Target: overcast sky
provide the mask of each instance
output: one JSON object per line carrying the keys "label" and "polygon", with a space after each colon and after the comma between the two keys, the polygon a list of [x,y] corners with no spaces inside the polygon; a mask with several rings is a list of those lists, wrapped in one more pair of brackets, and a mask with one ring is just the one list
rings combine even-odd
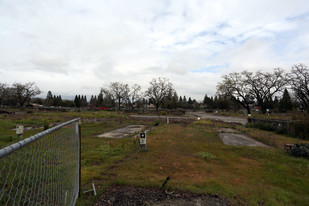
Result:
{"label": "overcast sky", "polygon": [[216,91],[216,86],[222,75],[230,72],[247,70],[252,71],[260,70],[269,71],[278,66],[288,71],[294,63],[303,63],[309,66],[309,0],[303,0],[190,0],[185,1],[151,0],[96,0],[0,0],[0,82],[10,84],[14,82],[36,82],[45,97],[48,90],[55,94],[67,96],[99,94],[100,87],[108,86],[110,82],[117,81],[130,84],[139,83],[145,91],[153,77],[168,77],[173,84],[178,94],[202,100],[205,94],[214,95]]}

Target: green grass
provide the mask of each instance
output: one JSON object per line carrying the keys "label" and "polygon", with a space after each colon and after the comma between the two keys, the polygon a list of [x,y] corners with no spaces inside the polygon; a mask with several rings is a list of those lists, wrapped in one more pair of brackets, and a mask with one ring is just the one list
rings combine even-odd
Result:
{"label": "green grass", "polygon": [[[12,130],[18,121],[32,125],[43,125],[44,119],[51,123],[62,122],[81,116],[82,120],[82,190],[91,189],[91,183],[94,182],[99,196],[94,196],[90,193],[82,194],[77,205],[93,205],[99,198],[100,194],[106,190],[112,184],[160,187],[168,175],[171,179],[166,186],[169,189],[178,189],[197,193],[222,194],[233,205],[307,205],[309,201],[309,163],[307,159],[291,157],[281,149],[284,143],[296,143],[300,140],[269,132],[263,131],[252,128],[234,127],[273,147],[269,148],[233,146],[223,145],[217,134],[217,128],[231,126],[224,123],[202,120],[187,124],[162,124],[147,133],[147,151],[140,151],[137,142],[134,138],[116,139],[100,138],[96,136],[107,131],[132,124],[146,124],[150,127],[155,122],[148,122],[131,119],[117,112],[84,112],[36,113],[19,116],[0,115],[0,145],[7,144],[8,137],[16,132]],[[26,132],[25,136],[32,135],[40,131],[40,129]]]}

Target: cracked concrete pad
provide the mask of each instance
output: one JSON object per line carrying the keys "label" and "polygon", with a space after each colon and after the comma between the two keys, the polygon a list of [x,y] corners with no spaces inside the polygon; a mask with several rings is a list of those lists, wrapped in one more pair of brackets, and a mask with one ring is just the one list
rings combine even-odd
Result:
{"label": "cracked concrete pad", "polygon": [[114,138],[119,139],[124,138],[128,136],[133,133],[142,131],[145,127],[145,125],[129,125],[129,126],[121,128],[104,133],[100,135],[98,135],[98,137],[103,138]]}
{"label": "cracked concrete pad", "polygon": [[224,133],[242,133],[240,131],[230,128],[221,128],[217,130],[219,131],[217,132]]}
{"label": "cracked concrete pad", "polygon": [[238,146],[244,146],[257,147],[255,146],[267,147],[266,145],[251,138],[247,135],[242,133],[239,131],[229,128],[221,128],[219,129],[218,130],[220,139],[221,139],[223,143],[227,145]]}

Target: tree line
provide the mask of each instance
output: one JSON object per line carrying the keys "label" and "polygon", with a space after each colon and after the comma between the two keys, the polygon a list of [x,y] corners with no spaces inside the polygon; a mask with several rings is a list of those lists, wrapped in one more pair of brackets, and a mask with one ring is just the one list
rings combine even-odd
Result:
{"label": "tree line", "polygon": [[[208,109],[232,109],[237,110],[244,107],[250,115],[252,109],[256,105],[264,114],[269,109],[276,109],[281,112],[285,112],[291,110],[295,107],[300,109],[309,111],[309,70],[307,66],[302,64],[297,64],[292,67],[291,72],[287,73],[280,68],[276,68],[269,72],[258,71],[254,73],[246,71],[238,72],[233,72],[223,76],[223,80],[218,83],[216,96],[212,97],[205,96],[202,104]],[[119,109],[124,108],[130,110],[134,108],[142,108],[153,104],[157,111],[161,108],[173,109],[177,108],[192,109],[200,108],[201,104],[190,97],[183,96],[178,97],[177,93],[169,79],[162,77],[154,78],[149,82],[149,87],[143,92],[141,86],[137,84],[130,85],[126,83],[118,82],[112,82],[106,87],[102,87],[98,95],[92,95],[88,103],[86,95],[76,95],[74,100],[63,100],[61,95],[53,95],[49,90],[45,99],[37,98],[33,98],[42,92],[34,82],[22,83],[15,83],[11,85],[0,83],[0,105],[5,105],[22,107],[31,102],[47,106],[80,107],[86,107],[90,105],[94,107],[105,107]]]}
{"label": "tree line", "polygon": [[[246,71],[240,72],[233,72],[223,76],[223,80],[217,84],[217,94],[236,103],[245,109],[249,115],[251,113],[252,105],[255,104],[260,108],[263,113],[265,113],[275,105],[280,106],[282,110],[290,109],[293,104],[301,110],[309,110],[309,70],[307,66],[302,64],[297,64],[292,67],[291,72],[287,73],[280,68],[276,68],[271,72],[266,72],[258,71],[254,73]],[[292,91],[292,99],[290,96],[288,90]],[[280,95],[283,94],[281,99],[278,99],[278,95]]]}
{"label": "tree line", "polygon": [[[150,83],[150,85],[146,91],[142,92],[141,86],[137,84],[130,85],[126,83],[118,82],[112,82],[106,87],[102,87],[98,95],[91,96],[89,103],[91,106],[98,107],[105,107],[118,109],[124,108],[128,110],[131,110],[135,108],[142,108],[147,107],[150,105],[154,105],[155,109],[164,108],[170,109],[181,108],[193,108],[197,107],[198,103],[195,99],[192,100],[190,96],[188,100],[184,97],[178,97],[177,93],[172,84],[167,78],[160,77],[158,78],[154,78]],[[81,102],[83,98],[79,99],[80,95],[75,97],[74,103],[76,107],[83,106]]]}
{"label": "tree line", "polygon": [[34,82],[22,83],[17,83],[17,82],[11,85],[11,86],[4,83],[0,83],[0,105],[8,105],[13,106],[22,107],[26,104],[29,104],[32,98],[41,93],[41,91],[36,85]]}
{"label": "tree line", "polygon": [[34,98],[36,95],[41,94],[41,90],[36,86],[34,82],[24,83],[15,83],[11,86],[6,84],[0,83],[0,105],[4,105],[22,107],[31,102],[50,107],[52,106],[57,107],[61,106],[66,107],[86,107],[91,105],[93,107],[105,107],[119,109],[124,108],[130,110],[134,108],[140,108],[147,107],[152,104],[156,109],[163,108],[173,109],[178,108],[195,108],[199,105],[196,100],[189,97],[187,101],[186,96],[178,97],[177,93],[172,84],[167,78],[159,77],[152,80],[148,89],[143,93],[141,86],[137,84],[130,85],[126,83],[118,82],[110,82],[109,86],[101,88],[98,95],[92,95],[88,103],[86,95],[76,95],[74,100],[63,100],[61,95],[53,95],[51,91],[48,91],[45,99],[38,98]]}

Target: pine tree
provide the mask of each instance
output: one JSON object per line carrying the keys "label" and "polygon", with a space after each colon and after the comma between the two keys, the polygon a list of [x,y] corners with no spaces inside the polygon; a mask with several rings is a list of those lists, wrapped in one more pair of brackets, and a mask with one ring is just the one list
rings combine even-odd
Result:
{"label": "pine tree", "polygon": [[81,105],[81,100],[80,95],[77,96],[76,94],[74,101],[75,107],[79,108]]}
{"label": "pine tree", "polygon": [[280,100],[279,107],[280,111],[283,112],[291,111],[293,109],[293,105],[291,99],[291,98],[287,89],[285,89],[283,95],[282,99]]}
{"label": "pine tree", "polygon": [[103,94],[101,91],[98,96],[97,105],[98,106],[103,106]]}
{"label": "pine tree", "polygon": [[179,107],[178,96],[176,90],[173,95],[172,101],[173,103],[173,108],[175,108]]}
{"label": "pine tree", "polygon": [[47,106],[52,106],[53,104],[53,96],[51,91],[48,91],[45,101],[44,105],[45,104]]}

